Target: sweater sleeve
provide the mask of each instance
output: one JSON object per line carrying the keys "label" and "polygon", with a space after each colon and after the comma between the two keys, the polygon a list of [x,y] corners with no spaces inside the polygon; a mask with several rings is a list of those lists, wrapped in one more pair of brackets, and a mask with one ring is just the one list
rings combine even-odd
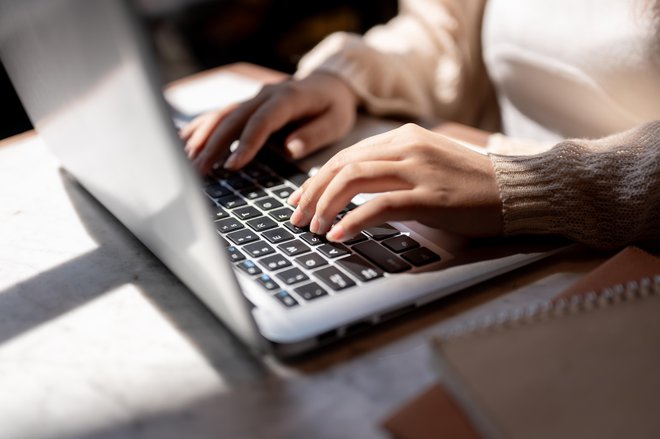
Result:
{"label": "sweater sleeve", "polygon": [[597,140],[572,139],[561,142],[546,152],[528,156],[510,156],[489,154],[495,169],[503,207],[504,235],[527,234],[558,234],[597,248],[608,249],[632,243],[660,243],[660,121],[656,121],[628,131]]}
{"label": "sweater sleeve", "polygon": [[484,0],[467,1],[461,0],[401,0],[399,14],[386,24],[374,27],[363,36],[341,32],[330,35],[301,59],[296,76],[301,79],[316,70],[336,74],[349,83],[358,95],[367,111],[379,115],[400,115],[418,118],[436,117],[471,124],[479,124],[482,119],[495,119],[492,115],[482,115],[487,103],[494,107],[494,95],[482,61],[480,39]]}

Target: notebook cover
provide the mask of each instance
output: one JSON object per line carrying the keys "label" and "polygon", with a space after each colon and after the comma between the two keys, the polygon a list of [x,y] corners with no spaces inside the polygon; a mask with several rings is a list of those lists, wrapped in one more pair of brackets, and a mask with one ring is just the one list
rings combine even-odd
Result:
{"label": "notebook cover", "polygon": [[[471,439],[481,437],[454,398],[440,381],[393,413],[382,424],[395,439],[420,439],[443,438]],[[628,247],[595,269],[573,285],[556,296],[555,301],[575,295],[582,295],[619,284],[627,284],[630,280],[651,277],[660,272],[660,259],[635,247]]]}
{"label": "notebook cover", "polygon": [[575,295],[582,295],[591,292],[599,291],[608,287],[618,284],[625,284],[630,281],[653,276],[660,273],[660,258],[644,251],[637,247],[629,246],[597,267],[565,290],[556,296],[556,300],[568,298]]}
{"label": "notebook cover", "polygon": [[580,300],[561,301],[536,311],[520,310],[484,326],[449,338],[435,340],[438,364],[444,383],[482,437],[499,438],[615,438],[628,437],[643,438],[660,437],[660,418],[657,414],[660,400],[660,275],[637,282],[630,282],[605,289],[600,294],[586,295]]}

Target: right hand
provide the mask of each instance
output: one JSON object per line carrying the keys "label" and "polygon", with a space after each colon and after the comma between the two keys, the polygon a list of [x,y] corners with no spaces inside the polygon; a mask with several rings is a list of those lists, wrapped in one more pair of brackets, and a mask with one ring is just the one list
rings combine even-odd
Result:
{"label": "right hand", "polygon": [[355,122],[358,103],[358,96],[343,79],[328,73],[316,72],[301,80],[289,80],[276,84],[264,86],[257,96],[245,102],[201,115],[181,130],[180,136],[186,143],[186,152],[196,168],[204,175],[212,169],[215,163],[228,156],[231,143],[239,138],[239,147],[224,161],[224,167],[233,170],[241,168],[253,159],[270,135],[292,122],[303,122],[285,138],[285,149],[293,159],[302,157],[346,135]]}

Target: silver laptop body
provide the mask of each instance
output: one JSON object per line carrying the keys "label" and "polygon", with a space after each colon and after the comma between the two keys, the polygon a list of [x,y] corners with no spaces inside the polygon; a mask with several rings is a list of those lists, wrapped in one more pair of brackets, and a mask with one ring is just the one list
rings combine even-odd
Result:
{"label": "silver laptop body", "polygon": [[[414,223],[394,224],[397,228],[440,256],[441,261],[400,274],[388,274],[364,283],[353,277],[356,287],[336,292],[327,287],[328,295],[315,300],[298,299],[298,306],[287,307],[247,274],[234,269],[210,219],[208,201],[203,194],[201,182],[188,163],[163,96],[150,47],[131,4],[121,0],[0,0],[0,56],[37,131],[68,171],[162,261],[248,346],[259,351],[272,350],[283,356],[295,355],[351,333],[355,329],[375,324],[453,292],[547,256],[557,248],[546,244],[514,246],[509,243],[472,243]],[[305,272],[313,279],[313,271]]]}

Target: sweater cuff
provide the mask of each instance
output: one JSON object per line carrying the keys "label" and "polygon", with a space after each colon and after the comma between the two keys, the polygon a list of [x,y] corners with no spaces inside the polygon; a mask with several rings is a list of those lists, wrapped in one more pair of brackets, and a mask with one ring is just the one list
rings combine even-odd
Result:
{"label": "sweater cuff", "polygon": [[561,163],[561,154],[547,153],[527,156],[508,156],[496,154],[488,154],[494,167],[503,208],[504,235],[551,233],[557,233],[556,226],[560,219],[559,208],[560,204],[561,186],[556,169]]}

